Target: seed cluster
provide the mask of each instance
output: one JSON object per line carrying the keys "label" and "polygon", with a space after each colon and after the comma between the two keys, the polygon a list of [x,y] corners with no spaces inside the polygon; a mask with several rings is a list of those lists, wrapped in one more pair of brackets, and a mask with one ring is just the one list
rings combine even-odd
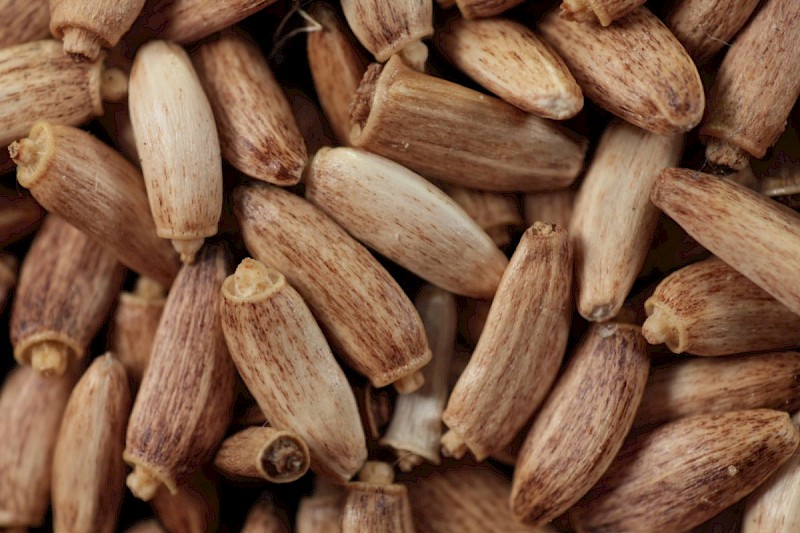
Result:
{"label": "seed cluster", "polygon": [[0,309],[8,307],[8,365],[0,395],[0,530],[41,528],[62,533],[151,532],[446,533],[727,531],[793,533],[800,531],[800,309],[800,191],[800,3],[796,0],[621,0],[152,0],[0,0],[0,176]]}

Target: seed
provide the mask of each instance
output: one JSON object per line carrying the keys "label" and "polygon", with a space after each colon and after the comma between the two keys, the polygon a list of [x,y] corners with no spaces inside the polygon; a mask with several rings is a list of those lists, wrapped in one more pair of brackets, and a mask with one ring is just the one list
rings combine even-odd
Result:
{"label": "seed", "polygon": [[112,48],[129,29],[136,19],[146,0],[134,0],[91,2],[83,2],[79,0],[55,0],[50,3],[50,30],[55,37],[63,40],[65,53],[92,61],[98,56],[101,48]]}
{"label": "seed", "polygon": [[183,263],[191,263],[206,238],[216,234],[222,208],[222,173],[219,140],[211,107],[187,54],[180,46],[162,41],[151,41],[137,52],[131,73],[129,109],[151,210],[159,237],[171,240]]}
{"label": "seed", "polygon": [[479,461],[507,446],[544,399],[554,380],[564,354],[571,318],[572,256],[566,232],[561,228],[542,223],[537,223],[526,231],[504,274],[476,348],[467,367],[461,375],[449,398],[442,420],[451,429],[441,438],[444,455],[461,458],[468,448]]}

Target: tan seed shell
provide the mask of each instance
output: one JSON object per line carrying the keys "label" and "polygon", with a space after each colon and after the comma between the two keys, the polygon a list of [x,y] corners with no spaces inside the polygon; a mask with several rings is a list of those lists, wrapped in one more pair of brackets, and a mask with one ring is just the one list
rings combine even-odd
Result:
{"label": "tan seed shell", "polygon": [[[800,477],[800,454],[797,449],[792,457],[762,485],[747,498],[742,525],[741,533],[757,533],[765,531],[776,533],[790,533],[800,530]],[[796,427],[800,422],[800,415],[796,414],[791,418]]]}
{"label": "tan seed shell", "polygon": [[585,494],[604,473],[618,452],[631,426],[644,390],[650,366],[646,343],[637,326],[611,323],[592,326],[572,355],[566,368],[535,418],[516,460],[510,503],[512,511],[518,518],[533,525],[543,525],[563,514]]}
{"label": "tan seed shell", "polygon": [[134,468],[127,480],[127,485],[138,498],[147,501],[164,485],[173,495],[205,461],[210,460],[213,452],[222,439],[233,415],[235,370],[227,351],[220,321],[220,288],[228,269],[224,251],[217,246],[205,248],[195,264],[183,266],[169,294],[153,344],[152,355],[133,408],[127,432],[124,460]]}
{"label": "tan seed shell", "polygon": [[273,4],[277,0],[216,0],[212,1],[202,0],[152,0],[147,2],[143,15],[137,25],[154,29],[158,38],[182,44],[192,43],[233,25],[251,15]]}
{"label": "tan seed shell", "polygon": [[28,189],[40,204],[112,251],[120,262],[139,273],[150,277],[168,287],[179,270],[180,261],[167,241],[158,238],[148,204],[142,177],[138,170],[120,154],[89,134],[79,129],[40,122],[33,127],[28,137],[12,145],[9,150],[18,166],[17,177],[19,184]]}
{"label": "tan seed shell", "polygon": [[527,112],[550,119],[563,120],[575,116],[583,107],[583,93],[564,62],[553,49],[527,27],[514,21],[502,19],[482,19],[472,20],[459,18],[452,21],[438,35],[437,43],[447,59],[481,85],[507,102]]}
{"label": "tan seed shell", "polygon": [[36,371],[48,376],[63,374],[72,362],[84,358],[87,347],[106,320],[123,282],[123,267],[109,251],[57,216],[49,216],[36,236],[22,265],[19,284],[11,316],[10,332],[16,360],[21,364],[31,365]]}
{"label": "tan seed shell", "polygon": [[54,37],[64,40],[64,53],[93,61],[99,55],[101,48],[113,48],[124,34],[128,31],[142,10],[145,0],[103,0],[88,2],[80,0],[50,0],[50,29]]}
{"label": "tan seed shell", "polygon": [[299,181],[307,160],[306,147],[296,123],[292,109],[283,90],[274,77],[258,47],[236,33],[229,31],[221,34],[217,39],[205,42],[191,55],[200,80],[211,104],[219,133],[222,156],[236,168],[251,177],[282,186],[294,185]]}
{"label": "tan seed shell", "polygon": [[283,190],[260,183],[249,183],[234,191],[234,208],[247,249],[259,260],[281,272],[303,297],[321,324],[332,344],[350,366],[370,379],[376,388],[394,383],[398,389],[409,392],[421,387],[419,371],[431,358],[421,321],[411,302],[392,278],[370,253],[320,210],[310,203]]}
{"label": "tan seed shell", "polygon": [[727,180],[687,169],[665,169],[658,178],[651,197],[653,203],[676,221],[703,246],[741,273],[795,313],[800,315],[800,284],[785,282],[792,279],[800,269],[800,215],[786,207],[742,186]]}
{"label": "tan seed shell", "polygon": [[125,367],[128,374],[134,384],[140,384],[150,359],[154,337],[159,324],[166,301],[164,288],[154,281],[147,278],[140,277],[133,292],[121,292],[113,318],[113,325],[111,339],[112,350]]}
{"label": "tan seed shell", "polygon": [[701,135],[708,139],[706,154],[711,162],[737,169],[744,168],[750,156],[761,159],[765,155],[768,148],[775,144],[785,127],[787,118],[800,94],[800,2],[793,0],[767,0],[749,24],[737,38],[725,56],[710,92],[708,111],[700,130]]}
{"label": "tan seed shell", "polygon": [[800,317],[720,259],[712,258],[688,266],[673,273],[661,282],[645,304],[648,317],[643,326],[643,333],[651,344],[665,343],[672,352],[709,356],[717,356],[795,347],[800,345]]}
{"label": "tan seed shell", "polygon": [[467,367],[460,377],[450,396],[442,421],[451,429],[442,437],[443,453],[460,458],[468,448],[479,461],[506,447],[542,402],[555,379],[566,347],[572,311],[572,255],[566,231],[548,224],[537,223],[525,232],[502,279],[488,316],[485,327]]}
{"label": "tan seed shell", "polygon": [[309,14],[322,28],[318,31],[308,32],[307,43],[307,58],[317,96],[324,112],[333,129],[339,144],[345,146],[350,144],[350,108],[368,63],[368,59],[347,26],[343,23],[332,6],[324,2],[315,2]]}
{"label": "tan seed shell", "polygon": [[78,382],[71,395],[65,411],[53,457],[52,499],[54,531],[58,533],[112,533],[115,529],[124,491],[125,465],[122,459],[126,427],[131,405],[131,395],[125,369],[110,352],[94,360]]}
{"label": "tan seed shell", "polygon": [[311,461],[308,448],[302,438],[295,433],[277,430],[270,427],[251,427],[240,431],[226,438],[222,443],[214,459],[214,466],[225,476],[234,480],[262,480],[272,483],[289,483],[297,480],[307,472]]}
{"label": "tan seed shell", "polygon": [[322,333],[305,303],[283,275],[259,262],[249,258],[242,261],[234,274],[226,279],[222,286],[222,325],[231,355],[245,384],[274,428],[296,433],[310,449],[313,470],[340,483],[347,481],[359,470],[367,455],[365,439],[353,394],[343,372],[336,362]]}
{"label": "tan seed shell", "polygon": [[430,36],[434,33],[432,22],[433,15],[432,0],[393,0],[389,2],[382,0],[341,0],[342,10],[351,29],[363,46],[372,53],[379,62],[386,62],[392,55],[400,53],[404,48]]}
{"label": "tan seed shell", "polygon": [[351,148],[322,148],[313,159],[306,176],[306,198],[320,208],[360,241],[426,280],[453,293],[478,298],[492,298],[508,261],[491,239],[451,198],[417,174],[392,161],[365,151]]}
{"label": "tan seed shell", "polygon": [[206,238],[217,234],[222,208],[222,168],[218,135],[211,107],[186,52],[178,45],[162,41],[150,41],[137,51],[131,74],[129,104],[129,110],[151,210],[159,237],[171,239],[183,262],[190,263]]}
{"label": "tan seed shell", "polygon": [[615,317],[621,308],[645,261],[660,213],[649,200],[656,178],[663,169],[678,164],[683,148],[683,135],[665,136],[653,134],[621,121],[613,123],[605,130],[576,198],[569,229],[576,260],[575,272],[578,312],[589,321],[606,321]]}
{"label": "tan seed shell", "polygon": [[16,367],[8,373],[0,393],[0,434],[4,435],[3,452],[0,456],[0,527],[35,527],[43,525],[50,498],[53,454],[63,414],[73,387],[81,371],[75,364],[67,373],[55,378],[45,378],[29,367]]}
{"label": "tan seed shell", "polygon": [[101,55],[94,62],[76,61],[64,54],[60,42],[53,40],[41,40],[0,49],[0,149],[25,135],[36,122],[45,121],[57,124],[77,126],[103,114],[103,100],[116,101],[124,99],[127,91],[127,76],[117,69],[106,69],[104,65],[105,56]]}
{"label": "tan seed shell", "polygon": [[727,0],[671,0],[664,21],[698,65],[706,62],[720,50],[728,45],[750,17],[761,0],[739,0],[734,3]]}
{"label": "tan seed shell", "polygon": [[800,383],[797,378],[800,373],[800,352],[779,352],[714,359],[690,359],[655,368],[649,378],[636,418],[634,425],[641,427],[692,415],[748,409],[765,408],[792,412],[800,407]]}
{"label": "tan seed shell", "polygon": [[705,103],[704,89],[696,67],[680,43],[657,17],[644,7],[639,7],[616,23],[606,28],[596,25],[566,20],[554,11],[549,13],[539,26],[545,38],[563,58],[586,96],[608,111],[639,127],[660,135],[675,135],[693,129],[702,120]]}
{"label": "tan seed shell", "polygon": [[671,423],[629,441],[600,481],[571,512],[571,520],[578,532],[655,531],[684,531],[702,523],[752,491],[792,455],[797,448],[800,437],[788,414],[767,410],[752,410],[693,416]]}
{"label": "tan seed shell", "polygon": [[549,121],[522,111],[503,101],[445,80],[421,73],[405,65],[399,57],[394,57],[384,66],[374,64],[367,69],[352,108],[351,118],[353,125],[350,138],[353,145],[386,157],[426,177],[476,189],[507,192],[549,190],[568,187],[576,178],[582,167],[586,146]]}

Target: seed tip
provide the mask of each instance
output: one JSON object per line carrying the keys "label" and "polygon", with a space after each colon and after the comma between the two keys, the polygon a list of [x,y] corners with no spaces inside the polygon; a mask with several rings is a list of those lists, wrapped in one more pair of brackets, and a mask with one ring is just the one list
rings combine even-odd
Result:
{"label": "seed tip", "polygon": [[134,294],[142,299],[152,301],[164,299],[166,292],[164,286],[151,278],[144,276],[140,276],[135,283]]}
{"label": "seed tip", "polygon": [[203,247],[204,239],[200,239],[172,239],[173,248],[177,251],[180,256],[181,261],[185,264],[190,264],[194,262],[197,252]]}
{"label": "seed tip", "polygon": [[84,28],[78,27],[67,27],[63,29],[63,47],[65,53],[77,59],[93,61],[98,58],[101,48],[101,44],[97,35]]}
{"label": "seed tip", "polygon": [[469,448],[461,436],[453,430],[451,429],[443,435],[440,441],[441,442],[442,454],[446,457],[451,457],[459,460],[463,458]]}
{"label": "seed tip", "polygon": [[706,156],[708,160],[717,165],[727,167],[734,170],[741,170],[749,164],[749,156],[745,151],[729,142],[715,138],[710,138],[707,144],[706,151]]}
{"label": "seed tip", "polygon": [[402,472],[407,473],[411,472],[414,468],[422,464],[424,461],[422,457],[414,453],[410,452],[404,452],[398,450],[398,458],[397,463],[399,468]]}
{"label": "seed tip", "polygon": [[156,494],[161,485],[161,481],[159,480],[148,471],[142,467],[137,465],[127,477],[126,484],[135,497],[143,501],[150,501]]}
{"label": "seed tip", "polygon": [[678,332],[667,316],[660,307],[654,307],[652,311],[642,326],[642,334],[649,344],[654,345],[662,344],[666,343],[671,350],[679,344]]}
{"label": "seed tip", "polygon": [[112,68],[104,71],[102,79],[101,92],[101,96],[104,101],[111,102],[122,102],[128,94],[128,75],[123,71],[116,68]]}
{"label": "seed tip", "polygon": [[270,268],[258,261],[251,258],[244,258],[232,276],[233,281],[232,288],[236,296],[242,298],[250,298],[260,295],[266,294],[280,285],[284,279],[283,275],[276,270]]}
{"label": "seed tip", "polygon": [[613,304],[603,304],[592,307],[585,315],[582,311],[581,313],[586,319],[592,322],[604,322],[614,318],[613,308]]}
{"label": "seed tip", "polygon": [[407,44],[399,53],[400,57],[406,65],[420,72],[425,72],[425,67],[429,53],[428,47],[420,41],[418,40]]}
{"label": "seed tip", "polygon": [[306,473],[309,467],[309,454],[307,446],[300,438],[285,434],[266,445],[259,460],[266,480],[276,482],[291,482],[297,480]]}
{"label": "seed tip", "polygon": [[593,16],[593,12],[591,8],[585,0],[563,0],[560,6],[559,15],[564,18],[571,21],[588,22],[592,20]]}
{"label": "seed tip", "polygon": [[531,233],[541,236],[548,236],[556,232],[556,226],[555,224],[537,221],[531,226]]}
{"label": "seed tip", "polygon": [[62,343],[53,341],[44,341],[33,345],[30,349],[30,363],[32,368],[40,374],[46,377],[54,377],[62,375],[65,373],[69,359],[69,350],[67,346]]}
{"label": "seed tip", "polygon": [[358,475],[358,479],[363,482],[381,485],[389,485],[393,483],[394,479],[394,470],[388,463],[379,461],[367,461],[362,468]]}
{"label": "seed tip", "polygon": [[25,138],[14,142],[8,147],[9,154],[12,160],[19,166],[27,166],[32,164],[36,160],[37,152],[35,142],[29,138]]}
{"label": "seed tip", "polygon": [[408,394],[413,392],[422,387],[425,381],[424,375],[420,371],[416,371],[411,374],[402,377],[394,382],[395,389],[401,394]]}

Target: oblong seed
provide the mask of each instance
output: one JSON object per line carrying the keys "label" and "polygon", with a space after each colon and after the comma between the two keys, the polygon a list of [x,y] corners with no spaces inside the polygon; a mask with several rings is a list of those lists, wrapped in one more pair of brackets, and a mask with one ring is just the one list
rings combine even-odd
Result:
{"label": "oblong seed", "polygon": [[629,441],[600,481],[570,513],[572,523],[579,532],[646,531],[685,531],[703,522],[752,491],[793,454],[797,448],[800,437],[788,414],[769,410],[751,410],[693,416],[671,423]]}
{"label": "oblong seed", "polygon": [[582,497],[604,473],[618,452],[632,424],[645,387],[650,366],[646,343],[638,327],[616,323],[592,326],[570,358],[568,365],[536,416],[516,460],[510,502],[512,512],[520,519],[533,525],[543,525],[560,516]]}
{"label": "oblong seed", "polygon": [[137,51],[131,72],[129,110],[151,210],[159,237],[170,239],[185,263],[191,262],[206,238],[217,234],[222,208],[222,167],[218,134],[211,107],[187,54],[180,46],[162,41],[150,41]]}
{"label": "oblong seed", "polygon": [[536,223],[526,231],[505,272],[492,305],[482,334],[467,367],[461,375],[449,398],[442,420],[451,429],[442,437],[443,453],[460,458],[468,448],[479,461],[508,445],[542,402],[556,377],[566,346],[572,311],[572,255],[566,231],[548,224]]}
{"label": "oblong seed", "polygon": [[405,65],[399,57],[393,57],[385,66],[373,65],[367,69],[353,104],[351,118],[353,125],[350,138],[353,145],[386,157],[426,177],[481,190],[504,191],[531,191],[564,188],[570,185],[580,172],[586,147],[552,123],[522,111],[503,101],[439,78],[420,73]]}
{"label": "oblong seed", "polygon": [[586,96],[608,111],[639,127],[660,135],[675,135],[693,129],[702,120],[705,103],[704,89],[696,67],[680,43],[656,16],[644,7],[640,7],[606,29],[598,25],[567,21],[552,10],[538,26],[545,38],[563,58]]}
{"label": "oblong seed", "polygon": [[319,207],[355,237],[377,251],[432,283],[456,294],[479,298],[492,298],[508,261],[491,239],[451,198],[418,175],[396,163],[377,155],[353,148],[322,148],[313,159],[306,176],[306,198]]}
{"label": "oblong seed", "polygon": [[278,188],[259,183],[249,183],[236,190],[233,196],[234,208],[247,249],[259,260],[281,272],[303,297],[321,324],[334,347],[353,368],[370,379],[377,388],[394,383],[398,389],[409,393],[421,386],[419,371],[431,358],[421,321],[413,305],[397,284],[373,256],[324,213],[309,202]]}
{"label": "oblong seed", "polygon": [[365,440],[352,390],[334,358],[322,333],[305,303],[282,274],[252,259],[245,259],[222,285],[222,325],[232,357],[245,384],[274,428],[296,432],[310,450],[313,470],[341,483],[353,476],[365,461],[367,453]]}
{"label": "oblong seed", "polygon": [[716,356],[788,348],[800,346],[800,317],[720,259],[711,258],[693,264],[674,272],[660,283],[653,294],[645,303],[647,318],[643,325],[643,334],[651,344],[665,343],[672,352],[709,356]]}

